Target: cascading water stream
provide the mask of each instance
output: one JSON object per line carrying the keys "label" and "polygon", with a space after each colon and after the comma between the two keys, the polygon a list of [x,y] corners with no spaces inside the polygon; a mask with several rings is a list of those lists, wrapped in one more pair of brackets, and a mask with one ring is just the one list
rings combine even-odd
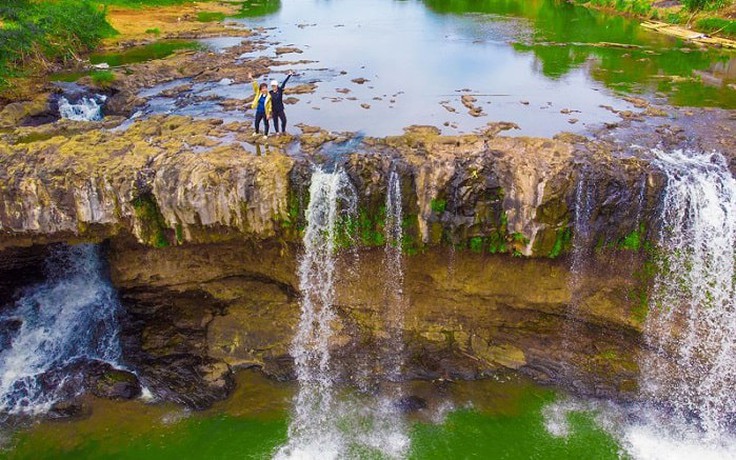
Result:
{"label": "cascading water stream", "polygon": [[708,436],[719,436],[733,431],[736,420],[736,293],[734,289],[736,230],[736,181],[728,168],[727,160],[718,153],[691,153],[679,151],[668,153],[657,151],[655,164],[666,174],[666,184],[661,213],[660,249],[662,253],[655,282],[645,334],[648,346],[652,351],[641,362],[641,385],[644,396],[655,403],[669,408],[683,424],[695,424]]}
{"label": "cascading water stream", "polygon": [[336,265],[336,234],[338,221],[342,216],[354,214],[357,201],[356,192],[342,168],[332,172],[317,170],[313,173],[310,188],[310,200],[306,213],[307,224],[303,239],[304,251],[298,270],[300,290],[302,294],[300,319],[292,347],[299,387],[289,429],[289,442],[277,452],[277,458],[337,458],[342,453],[345,442],[337,424],[337,407],[334,388],[335,372],[330,354],[330,342],[332,338],[332,324],[336,316],[334,308]]}
{"label": "cascading water stream", "polygon": [[369,446],[387,458],[403,458],[409,449],[410,441],[401,410],[401,402],[403,395],[402,387],[400,382],[404,365],[405,349],[403,332],[406,303],[404,296],[404,268],[402,247],[403,237],[403,215],[400,176],[393,167],[389,174],[385,205],[386,215],[384,226],[385,234],[383,269],[383,303],[381,312],[384,334],[381,341],[380,354],[377,361],[385,382],[378,398],[362,409],[364,422],[368,429],[357,438],[361,444]]}
{"label": "cascading water stream", "polygon": [[[336,313],[334,308],[337,273],[337,238],[339,222],[355,216],[357,209],[357,193],[344,170],[338,167],[334,172],[314,171],[310,187],[310,200],[306,215],[307,225],[303,239],[304,251],[299,267],[300,290],[302,294],[300,322],[292,346],[299,386],[288,432],[288,442],[277,451],[275,458],[323,459],[352,458],[359,452],[377,452],[382,457],[396,458],[404,455],[409,444],[396,400],[401,394],[393,387],[380,397],[353,397],[336,389],[337,363],[333,362],[330,350]],[[391,172],[387,200],[386,242],[384,268],[388,282],[384,291],[387,335],[379,362],[389,379],[398,381],[403,363],[402,357],[403,339],[400,332],[403,326],[403,262],[401,252],[401,196],[398,173]]]}
{"label": "cascading water stream", "polygon": [[573,244],[571,258],[571,270],[570,288],[572,292],[572,310],[577,310],[579,300],[578,291],[590,260],[590,254],[592,246],[591,237],[591,215],[594,208],[595,187],[592,181],[588,179],[586,171],[582,170],[576,184],[575,198]]}
{"label": "cascading water stream", "polygon": [[38,414],[48,411],[55,403],[81,390],[74,382],[79,372],[77,366],[93,359],[115,364],[120,360],[121,352],[117,315],[119,306],[115,291],[103,275],[104,271],[97,246],[92,245],[58,247],[46,263],[47,281],[26,289],[13,308],[1,315],[3,349],[0,353],[0,411],[13,414],[23,413]]}
{"label": "cascading water stream", "polygon": [[393,167],[389,175],[386,199],[385,243],[384,266],[384,326],[387,334],[382,355],[384,373],[387,379],[393,381],[399,381],[402,372],[404,353],[404,347],[403,332],[405,307],[403,290],[404,286],[404,272],[402,246],[403,238],[402,223],[403,219],[400,177]]}
{"label": "cascading water stream", "polygon": [[[580,325],[579,320],[584,278],[588,268],[591,256],[592,242],[591,218],[594,207],[595,193],[595,186],[589,178],[586,170],[582,169],[579,173],[576,183],[574,209],[573,234],[572,249],[568,285],[571,295],[570,302],[565,311],[565,320],[561,336],[563,350],[572,350],[580,333],[579,329]],[[577,366],[572,357],[561,361],[563,378],[568,382],[575,382],[579,380]]]}
{"label": "cascading water stream", "polygon": [[76,103],[72,103],[64,96],[60,97],[58,102],[59,110],[59,114],[61,118],[77,121],[98,121],[103,119],[102,107],[107,96],[101,95],[97,95],[94,97],[81,97]]}
{"label": "cascading water stream", "polygon": [[736,181],[729,170],[727,160],[719,153],[667,152],[656,150],[653,164],[663,172],[666,180],[659,216],[660,228],[655,260],[657,266],[644,333],[645,346],[640,359],[640,401],[630,404],[584,400],[563,400],[546,407],[545,414],[547,429],[552,435],[567,436],[570,430],[568,415],[573,412],[592,412],[599,425],[618,439],[627,456],[641,460],[710,459],[736,458],[736,298],[735,279],[736,273]]}

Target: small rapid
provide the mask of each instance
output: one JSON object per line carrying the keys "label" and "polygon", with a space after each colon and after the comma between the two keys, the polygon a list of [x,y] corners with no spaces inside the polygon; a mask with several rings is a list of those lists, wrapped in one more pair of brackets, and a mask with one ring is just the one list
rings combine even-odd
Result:
{"label": "small rapid", "polygon": [[66,97],[62,96],[58,100],[59,114],[61,118],[77,121],[98,121],[103,119],[103,109],[104,103],[107,98],[103,95],[97,95],[93,97],[82,96],[78,101],[71,103]]}
{"label": "small rapid", "polygon": [[118,311],[120,307],[114,289],[104,276],[105,272],[98,247],[90,244],[57,247],[45,264],[46,281],[26,288],[12,307],[0,315],[1,332],[0,369],[0,411],[11,414],[42,414],[51,409],[54,404],[81,391],[79,379],[80,365],[93,360],[116,364],[121,360],[121,347],[119,339]]}

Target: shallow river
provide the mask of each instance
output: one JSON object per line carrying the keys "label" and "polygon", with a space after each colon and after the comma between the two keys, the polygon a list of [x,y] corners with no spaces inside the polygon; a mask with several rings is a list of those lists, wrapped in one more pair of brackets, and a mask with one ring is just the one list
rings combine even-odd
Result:
{"label": "shallow river", "polygon": [[[366,0],[338,2],[292,0],[284,3],[270,2],[253,8],[253,18],[240,20],[249,27],[264,26],[268,48],[252,55],[273,55],[277,47],[294,46],[304,53],[280,55],[285,68],[301,72],[292,82],[317,81],[319,90],[311,96],[299,95],[300,102],[287,108],[291,119],[336,130],[363,131],[370,135],[396,134],[411,124],[430,124],[442,127],[448,133],[473,130],[495,120],[516,122],[524,134],[549,136],[564,130],[580,131],[589,126],[620,119],[603,106],[625,109],[633,108],[617,96],[639,92],[672,104],[736,108],[736,89],[727,85],[736,80],[736,66],[733,53],[684,47],[680,41],[647,31],[633,21],[550,0],[516,1],[485,0],[421,1]],[[473,95],[483,115],[472,117],[460,101],[461,94]],[[361,85],[351,81],[360,77],[369,80]],[[309,64],[288,64],[300,60],[317,61]]]}

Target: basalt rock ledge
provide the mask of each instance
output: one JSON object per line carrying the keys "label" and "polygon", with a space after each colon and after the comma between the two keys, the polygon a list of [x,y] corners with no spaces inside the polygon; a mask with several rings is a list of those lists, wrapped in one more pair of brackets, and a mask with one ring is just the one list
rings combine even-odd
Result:
{"label": "basalt rock ledge", "polygon": [[[657,225],[645,216],[655,216],[664,180],[646,158],[617,154],[610,145],[571,135],[549,139],[499,136],[497,126],[476,134],[444,137],[433,127],[409,127],[403,135],[378,139],[304,128],[304,133],[254,141],[247,125],[160,115],[123,127],[62,120],[51,125],[17,128],[3,135],[0,150],[0,306],[12,304],[19,289],[40,277],[38,268],[49,245],[88,242],[102,243],[112,279],[126,312],[122,332],[126,359],[149,389],[160,396],[202,408],[231,391],[234,368],[258,367],[273,378],[293,378],[289,346],[300,311],[296,272],[312,171],[316,168],[344,168],[359,197],[354,218],[339,223],[340,263],[352,267],[338,282],[338,317],[333,345],[338,361],[351,361],[370,351],[382,328],[381,306],[374,293],[381,290],[386,192],[391,171],[399,173],[402,199],[407,309],[404,335],[407,347],[405,378],[471,379],[501,372],[521,372],[543,382],[561,384],[581,393],[625,397],[636,391],[636,359],[646,307],[646,253],[642,244]],[[585,264],[570,264],[575,257],[585,259]]]}

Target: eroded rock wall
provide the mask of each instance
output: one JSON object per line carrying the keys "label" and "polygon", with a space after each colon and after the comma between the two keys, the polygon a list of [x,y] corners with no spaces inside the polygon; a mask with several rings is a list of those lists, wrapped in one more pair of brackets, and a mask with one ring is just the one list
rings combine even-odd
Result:
{"label": "eroded rock wall", "polygon": [[470,247],[478,252],[507,252],[527,256],[556,256],[568,249],[576,203],[575,186],[585,174],[595,193],[594,218],[599,243],[610,245],[635,230],[652,206],[660,187],[646,161],[613,157],[606,147],[577,139],[561,140],[499,137],[492,133],[452,137],[439,135],[435,128],[411,128],[402,136],[366,140],[349,149],[350,136],[316,131],[298,137],[284,136],[251,152],[250,127],[242,123],[225,123],[173,117],[156,117],[135,123],[125,131],[102,129],[97,124],[60,122],[50,127],[18,129],[0,143],[0,248],[50,242],[97,241],[120,235],[132,235],[142,244],[157,247],[181,244],[276,238],[298,243],[308,200],[308,189],[312,168],[326,162],[336,162],[346,169],[359,194],[361,244],[380,245],[384,213],[383,205],[390,169],[397,169],[401,177],[409,249],[441,244]]}
{"label": "eroded rock wall", "polygon": [[97,125],[60,122],[50,127],[18,129],[0,145],[0,280],[0,305],[8,304],[36,267],[48,243],[90,241],[102,242],[125,310],[122,336],[128,361],[140,372],[142,382],[163,397],[203,408],[232,390],[231,368],[257,366],[274,378],[293,378],[289,349],[300,310],[296,272],[312,170],[324,164],[345,169],[358,195],[358,208],[352,220],[340,223],[341,260],[334,353],[346,371],[359,364],[368,372],[381,373],[374,355],[385,338],[385,303],[378,296],[388,275],[381,275],[388,178],[393,169],[400,175],[406,272],[405,375],[409,378],[474,378],[505,370],[521,371],[541,381],[568,385],[583,393],[625,396],[634,390],[641,323],[646,313],[647,280],[641,243],[650,236],[662,181],[645,160],[612,155],[608,146],[579,138],[539,139],[498,137],[494,132],[454,137],[440,136],[434,128],[415,127],[400,136],[356,142],[350,136],[310,129],[300,136],[284,136],[264,144],[252,144],[249,126],[174,117],[157,117],[135,123],[125,131],[102,129]]}
{"label": "eroded rock wall", "polygon": [[[641,321],[637,300],[631,293],[636,286],[629,264],[620,263],[632,254],[614,252],[599,256],[578,286],[571,286],[569,269],[565,260],[536,260],[503,255],[476,254],[466,250],[452,254],[441,248],[406,258],[404,343],[405,378],[473,379],[499,371],[518,370],[543,382],[573,386],[577,391],[601,395],[627,396],[635,389],[637,353]],[[125,333],[136,353],[127,353],[142,363],[173,360],[175,356],[190,355],[200,360],[223,362],[232,367],[259,367],[274,378],[293,378],[289,348],[299,316],[296,269],[300,248],[271,241],[258,245],[228,243],[175,247],[163,249],[111,247],[109,255],[112,276],[127,309],[142,320],[140,324],[129,323]],[[363,365],[369,373],[382,373],[377,356],[386,337],[386,305],[381,293],[389,275],[381,273],[384,251],[377,248],[343,253],[339,260],[337,307],[339,319],[334,326],[333,352],[347,381]],[[570,313],[571,297],[579,296],[577,312]]]}

